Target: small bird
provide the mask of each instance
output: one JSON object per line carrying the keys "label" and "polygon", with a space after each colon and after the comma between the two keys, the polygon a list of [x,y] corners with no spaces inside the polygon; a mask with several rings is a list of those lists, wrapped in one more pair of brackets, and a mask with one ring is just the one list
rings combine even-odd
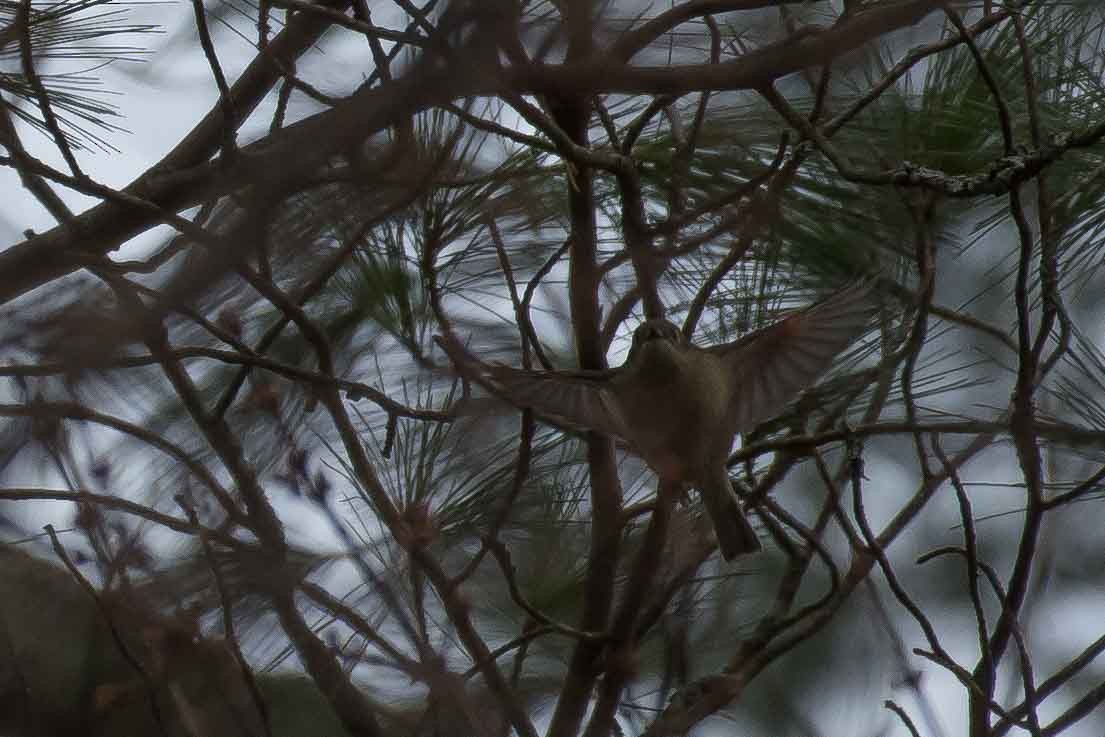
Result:
{"label": "small bird", "polygon": [[736,434],[749,431],[778,412],[829,367],[835,357],[863,332],[875,310],[870,283],[858,282],[825,299],[735,341],[707,348],[695,347],[672,322],[653,318],[636,327],[627,359],[621,367],[600,371],[533,371],[480,363],[453,339],[439,341],[459,370],[517,408],[528,408],[547,422],[572,430],[600,432],[620,440],[647,463],[662,480],[696,487],[712,520],[722,554],[728,560],[761,550],[761,543],[740,508],[725,465]]}

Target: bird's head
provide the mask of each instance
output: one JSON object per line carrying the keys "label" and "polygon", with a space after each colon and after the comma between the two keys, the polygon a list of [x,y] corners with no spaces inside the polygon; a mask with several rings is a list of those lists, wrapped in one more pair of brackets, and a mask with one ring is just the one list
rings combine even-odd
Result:
{"label": "bird's head", "polygon": [[681,348],[689,344],[678,326],[664,319],[650,319],[638,326],[633,334],[632,343],[627,361],[633,361],[635,356],[639,356],[646,345],[663,345],[667,348]]}

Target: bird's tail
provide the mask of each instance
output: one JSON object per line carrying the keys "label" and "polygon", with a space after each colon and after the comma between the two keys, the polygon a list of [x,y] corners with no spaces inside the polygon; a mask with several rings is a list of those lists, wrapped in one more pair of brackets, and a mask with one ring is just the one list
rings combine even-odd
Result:
{"label": "bird's tail", "polygon": [[726,475],[713,481],[704,484],[701,491],[704,504],[713,524],[721,552],[726,560],[732,560],[741,555],[758,552],[763,548],[754,530],[742,511]]}

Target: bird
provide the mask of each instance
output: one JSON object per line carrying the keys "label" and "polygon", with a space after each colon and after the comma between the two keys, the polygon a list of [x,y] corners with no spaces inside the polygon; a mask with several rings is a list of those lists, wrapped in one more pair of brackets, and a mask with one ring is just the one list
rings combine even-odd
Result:
{"label": "bird", "polygon": [[736,434],[748,432],[777,413],[829,368],[834,358],[862,334],[876,310],[871,280],[856,282],[814,304],[730,342],[705,348],[693,345],[677,326],[663,318],[647,319],[635,329],[627,358],[620,367],[602,370],[531,370],[482,363],[468,353],[455,337],[438,341],[459,371],[514,407],[531,410],[542,420],[570,431],[594,431],[614,438],[646,462],[662,481],[697,488],[713,525],[721,553],[726,560],[763,550],[758,536],[741,509],[726,467]]}

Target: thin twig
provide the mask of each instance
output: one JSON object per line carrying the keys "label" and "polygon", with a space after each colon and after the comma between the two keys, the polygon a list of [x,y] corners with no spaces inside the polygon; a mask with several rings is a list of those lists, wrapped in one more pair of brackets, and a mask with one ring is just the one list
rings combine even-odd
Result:
{"label": "thin twig", "polygon": [[941,0],[940,4],[946,16],[956,28],[975,61],[976,66],[994,101],[1003,140],[1005,156],[1012,155],[1015,149],[1015,141],[1012,128],[1011,115],[1001,90],[989,66],[974,40],[974,35],[965,25],[958,11],[946,0]]}
{"label": "thin twig", "polygon": [[20,44],[20,53],[23,75],[33,91],[44,122],[58,148],[70,169],[71,174],[76,177],[84,176],[71,147],[69,140],[62,130],[50,100],[49,95],[35,67],[32,45],[32,31],[33,17],[32,0],[21,0],[14,21],[15,27],[19,30]]}
{"label": "thin twig", "polygon": [[199,538],[205,559],[214,579],[223,614],[222,621],[225,641],[227,642],[260,717],[265,737],[272,737],[271,721],[268,707],[259,689],[254,675],[245,658],[235,631],[232,600],[212,547],[210,539],[199,524],[198,516],[192,503],[183,496],[177,496],[177,503],[183,509],[191,524],[199,530]]}
{"label": "thin twig", "polygon": [[92,585],[80,572],[71,560],[58,538],[54,526],[47,524],[43,527],[49,537],[55,553],[84,591],[92,598],[110,631],[115,644],[122,656],[141,678],[149,704],[152,716],[160,734],[164,736],[168,734],[157,696],[157,686],[153,678],[139,661],[125,641],[109,608]]}
{"label": "thin twig", "polygon": [[207,24],[206,11],[203,0],[192,0],[192,4],[199,41],[214,77],[219,94],[219,105],[223,115],[223,133],[221,154],[225,165],[231,164],[236,153],[236,116],[233,106],[231,92],[217,55]]}

